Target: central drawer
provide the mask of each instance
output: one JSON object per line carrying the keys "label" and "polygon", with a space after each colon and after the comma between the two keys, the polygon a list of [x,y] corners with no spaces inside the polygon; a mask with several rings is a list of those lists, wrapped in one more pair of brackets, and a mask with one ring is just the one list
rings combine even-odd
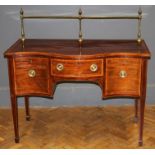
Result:
{"label": "central drawer", "polygon": [[75,59],[76,60],[60,59],[52,59],[51,62],[51,74],[55,76],[64,77],[94,77],[103,76],[103,60],[101,59],[83,60],[79,60]]}

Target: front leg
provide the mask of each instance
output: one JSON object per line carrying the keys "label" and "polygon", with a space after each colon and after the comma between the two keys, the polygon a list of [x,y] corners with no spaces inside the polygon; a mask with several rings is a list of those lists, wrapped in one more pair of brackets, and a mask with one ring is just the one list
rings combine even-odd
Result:
{"label": "front leg", "polygon": [[140,118],[139,131],[139,146],[142,146],[143,144],[143,133],[144,121],[144,117],[145,103],[145,96],[142,96],[140,100],[140,110],[139,108],[140,112]]}
{"label": "front leg", "polygon": [[143,135],[144,119],[144,111],[145,107],[146,93],[146,89],[147,73],[147,60],[143,60],[142,65],[142,73],[141,77],[142,75],[141,80],[142,78],[141,83],[141,90],[140,101],[139,116],[140,120],[139,118],[139,146],[142,146],[143,144]]}
{"label": "front leg", "polygon": [[12,110],[13,122],[14,126],[15,140],[16,143],[19,143],[19,135],[18,120],[18,112],[17,97],[15,95],[11,95],[11,104]]}

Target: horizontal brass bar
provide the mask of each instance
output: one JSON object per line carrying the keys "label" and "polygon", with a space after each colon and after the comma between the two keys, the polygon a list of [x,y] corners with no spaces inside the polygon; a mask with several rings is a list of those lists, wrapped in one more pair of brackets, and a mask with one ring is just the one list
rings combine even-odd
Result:
{"label": "horizontal brass bar", "polygon": [[86,16],[88,17],[81,17],[84,19],[139,19],[139,16],[102,16],[98,17],[100,16],[95,17],[91,16]]}
{"label": "horizontal brass bar", "polygon": [[77,16],[23,16],[23,19],[79,19],[79,17]]}
{"label": "horizontal brass bar", "polygon": [[21,18],[26,19],[139,19],[142,17],[136,16],[80,16],[82,17],[78,16],[24,16]]}

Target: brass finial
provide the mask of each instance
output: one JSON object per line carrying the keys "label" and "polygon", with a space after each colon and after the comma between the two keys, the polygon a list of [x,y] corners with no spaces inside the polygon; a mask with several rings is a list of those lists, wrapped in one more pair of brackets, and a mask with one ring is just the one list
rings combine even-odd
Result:
{"label": "brass finial", "polygon": [[24,12],[22,8],[20,10],[20,15],[23,16]]}
{"label": "brass finial", "polygon": [[82,14],[82,9],[80,7],[79,12],[79,16],[83,15]]}
{"label": "brass finial", "polygon": [[142,17],[142,10],[140,6],[138,12],[139,17]]}

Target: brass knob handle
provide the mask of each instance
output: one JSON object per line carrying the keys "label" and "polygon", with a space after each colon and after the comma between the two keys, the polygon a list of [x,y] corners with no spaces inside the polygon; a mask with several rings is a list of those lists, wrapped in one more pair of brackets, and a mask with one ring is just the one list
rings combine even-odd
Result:
{"label": "brass knob handle", "polygon": [[93,72],[96,72],[98,68],[99,67],[95,64],[93,64],[90,66],[90,70]]}
{"label": "brass knob handle", "polygon": [[57,64],[56,68],[58,71],[62,71],[64,68],[63,64],[59,63],[60,64]]}
{"label": "brass knob handle", "polygon": [[121,78],[123,78],[127,77],[127,72],[125,70],[121,70],[119,74]]}
{"label": "brass knob handle", "polygon": [[32,69],[28,71],[28,76],[32,78],[36,76],[36,71]]}

